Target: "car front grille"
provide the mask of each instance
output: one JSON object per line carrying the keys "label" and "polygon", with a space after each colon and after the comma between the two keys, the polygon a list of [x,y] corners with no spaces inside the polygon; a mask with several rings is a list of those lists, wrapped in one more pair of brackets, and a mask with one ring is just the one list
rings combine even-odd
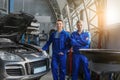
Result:
{"label": "car front grille", "polygon": [[[44,69],[46,68],[46,70],[44,70],[45,71],[49,68],[49,59],[44,59],[46,60],[41,60],[32,62],[28,62],[24,64],[16,64],[6,65],[5,70],[6,68],[6,73],[10,76],[22,76],[26,74],[27,71],[27,75],[30,75],[35,74],[34,71],[35,68],[41,68],[42,67]],[[41,71],[38,73],[43,72],[43,71],[42,71]]]}
{"label": "car front grille", "polygon": [[34,74],[33,69],[36,68],[44,66],[46,66],[47,69],[49,66],[48,62],[49,64],[49,60],[47,59],[44,60],[38,61],[27,63],[26,63],[25,67],[26,65],[27,73],[30,74]]}
{"label": "car front grille", "polygon": [[8,75],[13,76],[21,76],[22,74],[22,73],[21,69],[8,69],[6,70]]}
{"label": "car front grille", "polygon": [[42,60],[42,61],[31,62],[30,64],[31,68],[34,67],[38,67],[46,65],[46,60]]}
{"label": "car front grille", "polygon": [[22,65],[7,65],[6,67],[6,71],[8,75],[13,76],[20,76],[24,75],[23,69]]}

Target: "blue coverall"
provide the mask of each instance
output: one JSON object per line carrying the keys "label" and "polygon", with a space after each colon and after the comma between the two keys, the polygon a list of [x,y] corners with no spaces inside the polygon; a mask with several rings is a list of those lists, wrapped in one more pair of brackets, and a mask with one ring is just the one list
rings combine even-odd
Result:
{"label": "blue coverall", "polygon": [[72,72],[73,70],[72,75],[72,80],[78,80],[78,76],[80,69],[80,65],[84,66],[83,67],[83,69],[85,76],[85,80],[90,80],[90,75],[88,67],[88,60],[84,55],[80,54],[79,48],[80,49],[84,49],[89,48],[91,40],[91,36],[89,32],[82,31],[82,33],[80,34],[76,31],[72,33],[71,36],[71,44],[73,48],[73,62],[72,65],[73,65],[72,69],[73,67]]}
{"label": "blue coverall", "polygon": [[[42,49],[45,50],[47,50],[50,44],[52,43],[52,52],[53,50],[52,59],[51,65],[53,77],[54,80],[65,80],[66,70],[66,60],[67,54],[66,56],[68,49],[67,45],[69,45],[69,42],[68,44],[70,37],[69,33],[63,30],[60,32],[60,34],[58,38],[55,37],[57,32],[58,31],[56,31],[52,33],[51,34],[48,41],[47,42],[43,47]],[[64,53],[64,55],[59,55],[60,52]]]}

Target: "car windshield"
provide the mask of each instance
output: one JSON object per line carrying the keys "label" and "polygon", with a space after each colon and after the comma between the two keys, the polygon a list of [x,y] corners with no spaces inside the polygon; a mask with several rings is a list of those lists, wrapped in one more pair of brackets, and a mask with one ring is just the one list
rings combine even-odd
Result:
{"label": "car windshield", "polygon": [[0,43],[8,43],[6,42],[10,43],[14,43],[9,39],[5,38],[0,38]]}

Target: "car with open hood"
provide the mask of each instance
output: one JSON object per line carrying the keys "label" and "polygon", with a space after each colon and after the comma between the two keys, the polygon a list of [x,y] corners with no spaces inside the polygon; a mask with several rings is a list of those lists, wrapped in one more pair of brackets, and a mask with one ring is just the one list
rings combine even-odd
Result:
{"label": "car with open hood", "polygon": [[24,13],[16,13],[18,14],[14,14],[0,15],[0,80],[40,80],[38,79],[49,71],[49,56],[41,51],[40,52],[40,47],[34,45],[28,44],[26,44],[20,43],[21,34],[25,33],[28,26],[30,26],[31,23],[34,19],[35,18],[31,15]]}

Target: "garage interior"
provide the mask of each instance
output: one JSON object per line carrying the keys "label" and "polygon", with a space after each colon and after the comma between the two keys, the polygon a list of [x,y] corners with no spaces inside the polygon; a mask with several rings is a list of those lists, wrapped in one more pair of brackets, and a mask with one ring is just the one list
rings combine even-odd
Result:
{"label": "garage interior", "polygon": [[[65,30],[71,33],[72,32],[76,30],[76,22],[81,19],[84,23],[83,22],[84,29],[85,31],[89,31],[91,34],[91,39],[90,50],[81,50],[86,57],[90,60],[90,65],[89,67],[91,71],[91,73],[95,73],[92,76],[92,80],[120,80],[120,39],[119,35],[120,27],[120,20],[119,13],[120,15],[120,10],[119,6],[120,0],[0,0],[0,16],[11,14],[26,13],[27,13],[33,16],[37,21],[37,27],[39,35],[40,41],[39,46],[37,45],[38,47],[42,47],[46,42],[48,39],[51,30],[55,30],[56,22],[56,20],[61,19],[64,21],[64,26],[65,24],[64,30]],[[52,80],[52,75],[50,70],[49,72],[39,79],[42,80]],[[51,59],[52,53],[51,45],[49,49],[47,52]],[[66,80],[71,80],[71,73],[66,74]],[[81,77],[80,80],[84,80]]]}

